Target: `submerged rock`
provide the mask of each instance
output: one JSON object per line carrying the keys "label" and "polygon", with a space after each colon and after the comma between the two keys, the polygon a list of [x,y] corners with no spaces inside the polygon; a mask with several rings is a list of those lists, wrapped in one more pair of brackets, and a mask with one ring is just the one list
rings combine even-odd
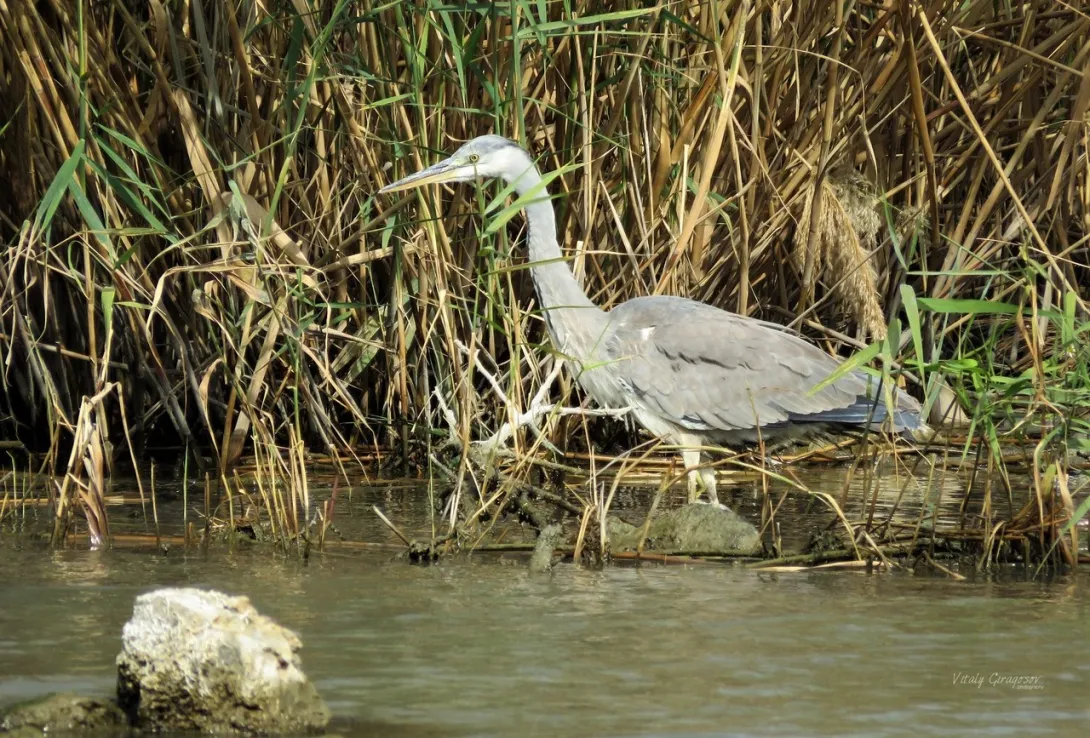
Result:
{"label": "submerged rock", "polygon": [[299,637],[256,611],[246,597],[231,597],[218,592],[183,588],[158,590],[137,598],[132,619],[123,627],[123,648],[118,657],[118,701],[137,728],[155,731],[179,731],[269,733],[318,732],[328,724],[331,713],[301,669]]}
{"label": "submerged rock", "polygon": [[50,734],[71,734],[93,736],[116,736],[128,732],[128,722],[124,713],[113,701],[79,696],[71,694],[57,693],[22,703],[0,710],[0,734],[29,737]]}
{"label": "submerged rock", "polygon": [[535,546],[529,566],[532,573],[545,573],[551,570],[553,563],[552,558],[556,548],[563,536],[563,530],[560,525],[554,523],[547,526],[541,531]]}
{"label": "submerged rock", "polygon": [[[730,510],[716,505],[692,504],[661,513],[651,521],[644,550],[688,552],[711,554],[753,554],[760,550],[760,537],[755,527]],[[609,517],[607,530],[612,550],[636,550],[641,536],[642,526],[633,526],[615,517]]]}

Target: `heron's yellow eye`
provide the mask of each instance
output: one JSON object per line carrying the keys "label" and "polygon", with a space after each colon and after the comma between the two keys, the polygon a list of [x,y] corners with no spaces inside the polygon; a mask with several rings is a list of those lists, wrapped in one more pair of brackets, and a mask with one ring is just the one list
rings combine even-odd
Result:
{"label": "heron's yellow eye", "polygon": [[470,163],[476,164],[479,160],[480,156],[476,154],[471,154],[469,158]]}

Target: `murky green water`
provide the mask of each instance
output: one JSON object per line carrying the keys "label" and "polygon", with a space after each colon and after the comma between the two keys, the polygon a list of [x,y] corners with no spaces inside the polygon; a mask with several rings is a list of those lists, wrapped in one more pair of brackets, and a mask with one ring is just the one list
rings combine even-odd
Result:
{"label": "murky green water", "polygon": [[[613,567],[597,572],[561,564],[552,575],[532,576],[520,560],[485,557],[427,567],[410,566],[387,555],[328,555],[303,562],[253,550],[183,553],[13,550],[0,548],[0,704],[61,689],[110,694],[120,631],[138,593],[164,584],[212,587],[249,595],[259,608],[303,635],[305,667],[338,716],[361,721],[345,734],[605,736],[644,735],[1080,735],[1090,726],[1090,602],[1085,575],[1048,582],[961,582],[896,574],[824,573],[765,575],[725,566]],[[1033,690],[989,682],[1018,676],[1036,679]]]}
{"label": "murky green water", "polygon": [[[595,571],[561,563],[551,575],[530,575],[525,556],[474,555],[429,566],[411,566],[395,553],[339,549],[303,560],[260,546],[213,546],[207,553],[175,545],[168,550],[52,551],[12,540],[10,515],[0,543],[0,704],[59,690],[108,695],[114,688],[113,660],[135,596],[156,586],[189,585],[248,595],[259,609],[302,635],[304,667],[338,716],[342,735],[589,736],[1085,735],[1090,726],[1090,573],[1033,581],[1010,570],[961,582],[904,573],[820,572],[769,574],[727,565],[615,566]],[[424,491],[414,484],[387,484],[341,496],[336,510],[337,529],[348,540],[396,542],[370,509],[374,503],[413,536],[430,530]],[[892,478],[877,499],[878,511],[897,508],[908,520],[931,508],[947,521],[959,514],[960,494],[910,486]],[[807,532],[830,522],[829,511],[805,496],[788,496],[778,509],[785,545],[803,543]],[[869,494],[832,475],[823,488],[830,494],[844,494],[848,515],[859,515]],[[760,518],[760,496],[745,486],[735,489],[730,505],[752,521]],[[146,530],[148,524],[131,508],[110,508],[114,532]],[[640,517],[649,501],[647,490],[618,494],[616,509]],[[159,506],[165,534],[180,532],[180,506],[164,498]],[[18,511],[29,528],[45,516],[37,507]],[[1029,683],[1020,689],[1006,682],[1019,676]],[[190,519],[198,518],[199,501],[191,502]]]}

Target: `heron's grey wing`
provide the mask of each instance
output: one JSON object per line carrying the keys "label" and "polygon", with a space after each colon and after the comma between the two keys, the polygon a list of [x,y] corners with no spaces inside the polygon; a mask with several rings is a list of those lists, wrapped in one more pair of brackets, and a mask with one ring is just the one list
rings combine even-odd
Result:
{"label": "heron's grey wing", "polygon": [[[794,334],[685,298],[659,296],[633,299],[611,311],[609,328],[603,342],[603,353],[634,404],[691,430],[741,430],[793,422],[826,422],[863,423],[873,411],[872,422],[882,421],[886,413],[881,405],[872,409],[873,384],[865,374],[850,373],[814,393],[813,388],[834,372],[840,362]],[[913,427],[919,422],[912,422],[914,400],[899,392],[898,407],[905,400],[904,414],[897,412],[894,419],[896,426]]]}

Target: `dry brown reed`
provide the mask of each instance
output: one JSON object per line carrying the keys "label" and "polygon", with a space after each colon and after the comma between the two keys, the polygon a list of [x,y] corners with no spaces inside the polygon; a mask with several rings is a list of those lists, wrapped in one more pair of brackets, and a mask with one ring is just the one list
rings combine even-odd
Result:
{"label": "dry brown reed", "polygon": [[[794,261],[801,275],[804,301],[815,291],[819,277],[823,274],[830,276],[843,309],[866,333],[879,340],[887,336],[887,327],[877,288],[877,279],[873,256],[881,223],[876,207],[878,199],[868,191],[869,182],[853,169],[843,169],[833,173],[821,184],[821,196],[818,204],[814,190],[807,194],[795,235]],[[816,211],[820,219],[814,224],[811,238],[811,218]]]}
{"label": "dry brown reed", "polygon": [[[903,283],[919,298],[1005,299],[1027,316],[922,309],[915,334],[900,332],[891,357],[920,365],[986,347],[1003,375],[1044,368],[1070,345],[1047,315],[1067,305],[1085,322],[1090,202],[1085,121],[1090,104],[1090,14],[1076,3],[913,0],[870,2],[743,0],[649,4],[625,0],[492,3],[467,7],[429,2],[164,2],[0,0],[0,339],[4,435],[45,453],[45,468],[94,496],[101,438],[123,459],[170,439],[185,445],[225,487],[233,487],[228,471],[246,447],[259,454],[263,471],[289,479],[291,535],[306,526],[306,447],[341,457],[365,446],[391,448],[407,463],[427,463],[434,428],[465,445],[492,435],[536,394],[551,365],[517,243],[520,220],[490,236],[481,226],[478,195],[469,187],[439,201],[422,192],[394,202],[373,197],[377,188],[477,134],[496,131],[524,141],[547,171],[567,168],[553,183],[563,243],[595,301],[605,306],[648,293],[683,294],[743,313],[797,324],[833,348],[845,332],[882,337],[901,306]],[[568,417],[546,416],[541,436],[564,449],[581,445]],[[1024,420],[1046,405],[1042,378],[1019,411]],[[518,451],[539,447],[542,438],[520,432],[511,439]],[[504,403],[476,367],[478,358],[503,390]],[[976,397],[971,381],[958,389],[963,403]],[[97,396],[91,421],[80,409]]]}

